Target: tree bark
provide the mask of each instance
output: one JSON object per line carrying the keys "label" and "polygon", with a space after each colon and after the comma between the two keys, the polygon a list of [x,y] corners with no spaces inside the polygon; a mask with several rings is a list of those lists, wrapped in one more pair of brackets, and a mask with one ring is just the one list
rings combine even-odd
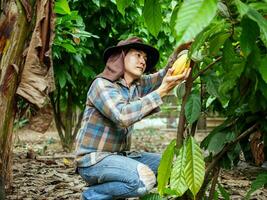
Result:
{"label": "tree bark", "polygon": [[0,114],[1,112],[0,121],[0,188],[0,199],[4,199],[4,195],[5,187],[9,188],[12,178],[12,173],[11,169],[12,163],[12,137],[14,117],[16,113],[15,109],[16,101],[15,97],[19,81],[19,75],[23,69],[23,52],[30,32],[30,28],[25,11],[20,1],[11,0],[6,2],[3,7],[3,12],[1,12],[0,21]]}

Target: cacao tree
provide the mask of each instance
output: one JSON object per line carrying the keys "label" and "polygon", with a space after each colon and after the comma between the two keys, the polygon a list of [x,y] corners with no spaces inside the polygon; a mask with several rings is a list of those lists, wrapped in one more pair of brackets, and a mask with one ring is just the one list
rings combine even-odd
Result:
{"label": "cacao tree", "polygon": [[[177,45],[193,40],[189,55],[195,63],[192,73],[186,83],[179,120],[176,144],[172,141],[164,153],[159,169],[158,184],[159,194],[164,195],[183,196],[187,198],[203,199],[206,189],[213,178],[209,199],[213,199],[215,191],[220,168],[230,168],[238,162],[241,151],[247,156],[247,149],[255,153],[255,149],[250,147],[248,137],[256,133],[266,141],[266,121],[267,117],[266,102],[266,67],[267,63],[266,56],[267,23],[266,18],[266,1],[242,1],[237,0],[229,1],[206,0],[198,1],[189,0],[182,2],[176,2],[169,23]],[[209,154],[206,160],[206,170],[204,171],[203,157],[199,147],[192,138],[195,134],[197,122],[201,114],[209,110],[216,111],[226,118],[225,122],[213,130],[204,140],[201,144],[202,148],[208,150]],[[163,28],[157,25],[161,23],[161,6],[160,1],[148,1],[144,2],[144,10],[151,14],[143,13],[148,29],[155,37]],[[120,10],[127,7],[123,3],[118,1],[117,5]],[[217,185],[220,191],[224,190],[221,185]],[[172,5],[173,1],[168,3]]]}

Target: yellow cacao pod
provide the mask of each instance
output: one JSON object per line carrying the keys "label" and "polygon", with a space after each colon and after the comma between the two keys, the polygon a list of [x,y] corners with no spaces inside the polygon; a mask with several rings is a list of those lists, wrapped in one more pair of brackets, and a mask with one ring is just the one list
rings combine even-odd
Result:
{"label": "yellow cacao pod", "polygon": [[174,77],[174,75],[178,75],[183,73],[185,69],[189,68],[190,64],[190,58],[189,60],[188,56],[187,52],[188,54],[187,50],[186,52],[179,56],[175,62],[174,63],[172,67],[174,70],[172,74]]}

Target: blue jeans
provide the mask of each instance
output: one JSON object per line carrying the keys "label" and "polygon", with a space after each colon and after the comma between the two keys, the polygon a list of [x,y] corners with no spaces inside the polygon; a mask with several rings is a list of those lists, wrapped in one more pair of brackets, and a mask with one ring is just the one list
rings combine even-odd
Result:
{"label": "blue jeans", "polygon": [[161,157],[159,154],[151,153],[142,153],[136,156],[131,156],[111,155],[106,157],[95,165],[88,167],[78,168],[78,171],[82,178],[90,185],[87,190],[83,192],[82,196],[84,200],[110,200],[119,198],[136,197],[145,195],[156,183],[157,171]]}

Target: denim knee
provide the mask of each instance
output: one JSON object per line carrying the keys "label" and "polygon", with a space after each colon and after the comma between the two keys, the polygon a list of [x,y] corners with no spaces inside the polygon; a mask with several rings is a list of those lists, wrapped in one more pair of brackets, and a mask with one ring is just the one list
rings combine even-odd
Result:
{"label": "denim knee", "polygon": [[151,190],[156,183],[156,177],[154,173],[150,168],[143,164],[138,164],[137,169],[140,181],[139,187],[137,191],[140,196],[142,196],[146,194],[149,190]]}

